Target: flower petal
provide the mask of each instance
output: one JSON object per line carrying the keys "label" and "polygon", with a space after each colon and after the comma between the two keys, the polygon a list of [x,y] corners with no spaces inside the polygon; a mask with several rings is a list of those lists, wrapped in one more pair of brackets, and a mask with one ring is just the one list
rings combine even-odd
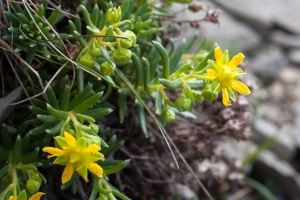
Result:
{"label": "flower petal", "polygon": [[227,106],[231,105],[231,103],[229,99],[228,93],[226,88],[222,88],[222,101],[225,106]]}
{"label": "flower petal", "polygon": [[239,81],[235,80],[234,80],[231,85],[232,88],[241,94],[245,94],[246,95],[251,93],[250,89],[243,83]]}
{"label": "flower petal", "polygon": [[51,154],[53,155],[48,155],[47,158],[50,158],[54,156],[60,156],[64,154],[64,152],[60,149],[52,147],[45,147],[44,146],[43,151]]}
{"label": "flower petal", "polygon": [[41,196],[42,196],[45,194],[41,192],[38,192],[36,193],[29,198],[29,200],[40,200]]}
{"label": "flower petal", "polygon": [[10,196],[8,200],[15,200],[17,199],[13,196]]}
{"label": "flower petal", "polygon": [[208,69],[206,70],[207,76],[211,79],[215,79],[217,76],[217,72],[213,69]]}
{"label": "flower petal", "polygon": [[74,169],[73,165],[69,164],[67,164],[64,170],[62,175],[61,180],[63,184],[67,182],[71,179],[72,175],[73,175]]}
{"label": "flower petal", "polygon": [[87,147],[91,154],[93,154],[99,151],[100,151],[101,148],[99,146],[95,144],[92,144]]}
{"label": "flower petal", "polygon": [[233,71],[241,62],[242,62],[245,56],[241,53],[239,53],[233,57],[230,62],[229,65]]}
{"label": "flower petal", "polygon": [[76,140],[72,135],[65,131],[64,134],[65,139],[66,139],[68,144],[71,145],[72,145],[76,144]]}
{"label": "flower petal", "polygon": [[95,174],[99,177],[102,177],[103,175],[103,169],[96,163],[91,163],[87,165],[87,167],[91,172]]}
{"label": "flower petal", "polygon": [[214,51],[215,59],[217,62],[217,63],[219,66],[222,65],[223,59],[223,54],[221,49],[219,46],[215,48]]}

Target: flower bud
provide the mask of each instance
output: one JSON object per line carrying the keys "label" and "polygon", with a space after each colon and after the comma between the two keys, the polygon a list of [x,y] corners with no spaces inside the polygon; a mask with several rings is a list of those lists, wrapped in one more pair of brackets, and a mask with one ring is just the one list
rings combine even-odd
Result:
{"label": "flower bud", "polygon": [[121,21],[122,14],[121,9],[119,6],[116,10],[115,6],[113,9],[111,8],[107,10],[105,16],[106,14],[106,18],[107,20],[110,24],[114,24]]}
{"label": "flower bud", "polygon": [[192,94],[194,98],[196,103],[201,103],[204,99],[201,92],[200,91],[196,91],[194,90],[193,89]]}
{"label": "flower bud", "polygon": [[107,61],[105,62],[100,65],[100,74],[103,75],[109,75],[109,76],[113,74],[115,69],[114,66],[113,66]]}
{"label": "flower bud", "polygon": [[191,101],[186,95],[182,93],[179,97],[175,102],[176,107],[180,112],[190,110],[192,102]]}
{"label": "flower bud", "polygon": [[119,36],[129,37],[127,38],[129,39],[121,39],[120,42],[122,47],[125,48],[129,48],[135,45],[136,43],[136,36],[132,31],[128,30],[124,31],[126,32],[122,32],[124,33]]}
{"label": "flower bud", "polygon": [[166,124],[170,123],[175,120],[176,115],[174,111],[170,109],[164,109],[162,115],[162,117],[166,118],[164,119]]}
{"label": "flower bud", "polygon": [[97,43],[95,41],[92,45],[90,52],[89,51],[90,55],[91,55],[95,57],[99,57],[101,55],[101,51]]}
{"label": "flower bud", "polygon": [[213,87],[212,89],[211,85],[206,85],[202,91],[202,95],[205,100],[208,101],[212,101],[216,99],[217,99],[217,94],[219,93],[215,92],[214,93]]}
{"label": "flower bud", "polygon": [[41,185],[41,181],[32,179],[28,179],[25,186],[26,190],[31,194],[36,193],[39,189]]}
{"label": "flower bud", "polygon": [[90,127],[92,132],[96,134],[98,134],[99,130],[99,126],[93,123],[90,123],[89,126]]}
{"label": "flower bud", "polygon": [[114,59],[115,63],[120,64],[122,64],[130,61],[131,59],[131,51],[127,49],[123,48],[119,48],[113,52],[112,57]]}
{"label": "flower bud", "polygon": [[96,62],[92,55],[88,54],[86,54],[82,55],[79,59],[79,63],[87,67],[92,68],[95,64]]}

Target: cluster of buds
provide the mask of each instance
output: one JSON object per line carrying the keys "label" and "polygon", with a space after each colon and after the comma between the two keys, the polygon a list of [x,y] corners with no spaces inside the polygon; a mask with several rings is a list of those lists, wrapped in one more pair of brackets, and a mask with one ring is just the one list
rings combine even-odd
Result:
{"label": "cluster of buds", "polygon": [[[132,23],[130,20],[122,20],[122,12],[120,7],[116,8],[116,7],[108,9],[105,14],[106,24],[103,28],[100,29],[94,25],[91,21],[87,12],[86,8],[82,6],[81,8],[87,24],[87,29],[93,33],[93,37],[89,41],[86,47],[82,50],[77,59],[80,64],[88,68],[93,68],[98,69],[101,75],[112,75],[114,72],[116,64],[123,64],[129,62],[131,59],[131,51],[129,48],[133,47],[136,43],[136,35],[132,31],[128,30],[122,31],[119,27]],[[105,58],[104,60],[99,58]]]}

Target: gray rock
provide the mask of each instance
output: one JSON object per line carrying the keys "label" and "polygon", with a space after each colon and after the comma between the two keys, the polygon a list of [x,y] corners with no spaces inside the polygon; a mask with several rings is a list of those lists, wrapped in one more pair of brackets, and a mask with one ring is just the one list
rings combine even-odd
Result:
{"label": "gray rock", "polygon": [[277,46],[270,45],[264,49],[260,50],[256,56],[251,59],[250,63],[251,67],[247,68],[251,71],[258,76],[264,79],[265,79],[266,83],[268,83],[278,79],[279,72],[287,65],[288,61],[283,51]]}
{"label": "gray rock", "polygon": [[[222,12],[219,18],[219,24],[214,24],[207,22],[202,22],[198,31],[201,38],[205,39],[209,39],[217,43],[224,49],[228,49],[232,48],[236,50],[246,50],[255,48],[259,46],[261,42],[261,37],[252,29],[250,27],[239,22],[225,12]],[[205,17],[205,12],[194,13],[187,10],[176,15],[176,20],[192,20],[201,19]],[[196,31],[196,29],[191,28],[189,24],[182,24],[180,31],[181,32],[180,36],[176,40],[180,43],[184,37],[189,41],[189,38],[192,38]],[[170,10],[175,13],[186,8],[186,5],[173,4]],[[209,2],[205,2],[204,5],[208,5],[212,9],[218,9],[215,5]]]}
{"label": "gray rock", "polygon": [[222,7],[238,19],[243,21],[249,24],[262,33],[266,33],[266,31],[270,29],[275,25],[280,27],[288,31],[296,34],[300,34],[300,27],[295,20],[300,18],[300,5],[298,0],[285,0],[287,1],[273,0],[250,1],[230,0],[226,1],[222,0],[215,0],[213,1]]}
{"label": "gray rock", "polygon": [[254,166],[255,175],[264,178],[265,180],[270,179],[274,181],[277,185],[280,185],[280,189],[292,199],[299,199],[300,193],[300,176],[298,172],[287,162],[277,157],[272,151],[267,150],[260,154],[260,155],[257,161]]}
{"label": "gray rock", "polygon": [[16,102],[20,97],[22,92],[22,88],[20,87],[18,87],[15,89],[6,96],[2,98],[0,98],[0,123],[4,121],[10,114],[13,111],[14,107],[15,106],[10,106],[11,103]]}
{"label": "gray rock", "polygon": [[175,195],[175,194],[179,196],[179,199],[188,200],[192,199],[192,198],[196,200],[198,199],[197,196],[193,190],[187,186],[179,183],[172,183],[174,184],[170,184],[170,189],[173,195]]}
{"label": "gray rock", "polygon": [[296,64],[300,64],[300,48],[296,49],[293,49],[289,51],[288,56],[291,62]]}
{"label": "gray rock", "polygon": [[273,31],[270,37],[271,41],[285,48],[300,48],[300,35],[295,35],[289,34],[285,32],[281,31]]}
{"label": "gray rock", "polygon": [[[286,66],[285,68],[281,70],[280,75],[279,75],[281,80],[285,83],[294,85],[295,87],[300,88],[296,86],[298,85],[296,84],[300,84],[300,78],[299,80],[300,74],[300,69],[299,69],[295,67],[290,66]],[[300,115],[300,112],[299,113]]]}
{"label": "gray rock", "polygon": [[[262,145],[268,140],[269,140],[270,148],[278,157],[282,159],[287,161],[291,161],[295,155],[296,151],[296,148],[297,144],[292,133],[294,128],[291,124],[287,124],[282,127],[281,128],[276,126],[272,123],[268,121],[263,119],[260,119],[255,122],[255,129],[257,133],[255,140],[258,145]],[[279,116],[281,115],[277,115],[277,117]]]}

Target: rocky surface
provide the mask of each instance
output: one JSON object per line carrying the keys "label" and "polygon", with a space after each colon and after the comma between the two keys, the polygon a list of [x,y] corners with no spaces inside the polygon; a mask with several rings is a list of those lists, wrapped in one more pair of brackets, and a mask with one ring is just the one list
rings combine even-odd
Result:
{"label": "rocky surface", "polygon": [[[184,5],[173,4],[171,9],[174,13],[178,13],[176,21],[204,19],[207,10],[217,10],[220,15],[218,19],[219,24],[199,20],[199,33],[202,38],[209,38],[216,42],[224,49],[230,49],[234,52],[243,51],[246,56],[245,61],[247,73],[255,75],[260,86],[252,94],[256,100],[253,117],[253,137],[247,142],[229,140],[225,138],[221,141],[219,146],[226,160],[237,160],[244,161],[255,155],[255,159],[247,165],[249,174],[263,183],[270,179],[277,187],[280,199],[299,199],[300,193],[300,123],[300,21],[300,4],[298,0],[288,0],[284,1],[276,0],[247,1],[233,0],[214,0],[212,1],[194,1],[194,5],[201,5],[204,9],[198,12],[193,12]],[[190,39],[195,32],[190,23],[181,24],[180,34],[175,40],[180,41],[184,38]],[[204,166],[214,167],[213,163],[204,162],[199,164],[199,170],[207,169]],[[244,195],[243,199],[256,199],[250,195]]]}

